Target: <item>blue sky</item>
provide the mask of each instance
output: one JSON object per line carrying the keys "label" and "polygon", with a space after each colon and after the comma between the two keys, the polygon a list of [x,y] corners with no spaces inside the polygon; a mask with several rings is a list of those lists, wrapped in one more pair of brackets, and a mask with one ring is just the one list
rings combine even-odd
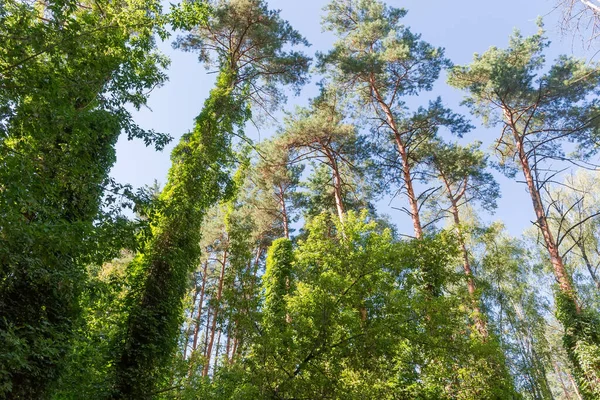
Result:
{"label": "blue sky", "polygon": [[[537,30],[535,22],[538,16],[544,17],[547,34],[553,42],[547,54],[550,61],[559,54],[572,53],[582,57],[590,56],[593,52],[585,50],[577,40],[561,36],[558,26],[560,12],[553,11],[556,0],[505,0],[501,1],[481,0],[388,0],[388,5],[406,8],[409,12],[403,22],[414,32],[422,34],[423,39],[436,46],[445,47],[447,56],[456,64],[466,64],[470,62],[474,53],[481,53],[492,46],[504,47],[515,27],[527,36]],[[169,147],[162,152],[147,148],[139,141],[129,142],[122,137],[117,146],[117,162],[112,172],[117,181],[139,187],[157,180],[164,184],[170,164],[169,156],[170,151],[181,135],[191,129],[194,117],[199,113],[204,100],[213,84],[213,77],[197,61],[196,55],[173,50],[168,40],[159,46],[173,60],[168,72],[170,80],[162,87],[154,90],[150,97],[149,108],[135,113],[135,119],[141,126],[170,134],[176,138]],[[328,0],[269,0],[270,8],[281,9],[281,15],[306,37],[312,45],[306,52],[311,55],[318,51],[328,51],[335,39],[328,33],[323,33],[320,25],[322,10]],[[496,214],[485,219],[491,220],[502,219],[512,235],[518,235],[531,224],[533,210],[524,185],[495,174],[501,186],[502,194]],[[444,75],[432,93],[425,94],[416,99],[417,104],[426,105],[429,98],[441,96],[445,104],[467,115],[468,111],[459,105],[462,93],[446,85]],[[480,140],[487,144],[497,135],[497,130],[484,129],[478,120],[472,119],[476,129],[466,136],[465,141]],[[412,227],[403,214],[387,206],[388,201],[382,201],[383,211],[390,215],[402,233],[411,233]],[[316,76],[299,97],[290,98],[285,108],[290,109],[297,105],[306,105],[309,98],[316,94]],[[248,135],[256,142],[271,135],[277,129],[274,125],[261,128],[258,133],[255,128],[248,127]],[[404,199],[400,197],[391,206],[402,207]]]}

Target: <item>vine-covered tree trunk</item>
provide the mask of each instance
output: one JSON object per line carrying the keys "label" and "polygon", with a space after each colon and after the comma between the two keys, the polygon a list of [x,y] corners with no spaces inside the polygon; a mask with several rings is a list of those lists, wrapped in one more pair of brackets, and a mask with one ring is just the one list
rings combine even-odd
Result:
{"label": "vine-covered tree trunk", "polygon": [[[49,388],[59,380],[74,338],[74,330],[81,321],[80,295],[85,283],[87,265],[116,257],[120,248],[129,238],[121,237],[111,225],[119,216],[110,203],[101,201],[109,189],[119,192],[109,181],[109,172],[115,161],[115,145],[121,133],[141,138],[159,148],[168,141],[166,136],[146,132],[134,123],[128,108],[145,105],[148,90],[164,82],[164,59],[157,55],[151,38],[159,28],[157,15],[160,5],[152,1],[121,2],[56,0],[48,2],[28,2],[9,0],[0,3],[0,126],[0,299],[0,398],[35,399],[47,397]],[[115,236],[104,244],[101,233]]]}
{"label": "vine-covered tree trunk", "polygon": [[[132,290],[129,301],[131,307],[125,329],[123,342],[118,344],[113,399],[150,399],[157,387],[157,378],[166,366],[175,347],[182,313],[182,300],[187,289],[189,273],[196,265],[200,252],[200,223],[208,209],[221,198],[228,196],[232,189],[228,172],[223,168],[230,163],[232,158],[229,142],[234,129],[244,123],[247,117],[246,111],[231,94],[237,77],[233,72],[226,70],[219,75],[216,88],[212,90],[202,112],[197,118],[193,132],[184,136],[172,153],[173,165],[169,173],[168,182],[160,197],[160,208],[151,220],[153,236],[132,264],[134,279],[138,286]],[[218,317],[215,311],[213,325]]]}

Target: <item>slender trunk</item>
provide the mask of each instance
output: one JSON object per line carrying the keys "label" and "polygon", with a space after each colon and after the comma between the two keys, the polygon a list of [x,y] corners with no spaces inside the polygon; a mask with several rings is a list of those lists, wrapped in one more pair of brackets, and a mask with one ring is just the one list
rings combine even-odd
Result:
{"label": "slender trunk", "polygon": [[339,220],[343,223],[344,221],[345,208],[343,203],[342,188],[342,181],[341,176],[337,162],[334,155],[326,149],[325,152],[327,158],[328,158],[332,172],[334,194],[334,198],[337,212]]}
{"label": "slender trunk", "polygon": [[536,185],[536,181],[533,175],[532,170],[523,143],[523,139],[519,134],[515,123],[511,119],[511,114],[505,109],[505,116],[509,121],[517,148],[519,159],[527,185],[537,219],[537,223],[543,235],[546,248],[549,254],[555,276],[558,282],[560,292],[566,296],[574,304],[577,314],[581,311],[567,271],[566,270],[555,239],[552,234],[543,205],[539,189]]}
{"label": "slender trunk", "polygon": [[557,376],[559,380],[559,382],[563,390],[563,392],[567,400],[571,400],[571,397],[563,379],[562,376],[561,372],[556,362],[553,362],[554,369]]}
{"label": "slender trunk", "polygon": [[344,206],[342,201],[341,188],[341,182],[337,173],[335,171],[333,175],[334,185],[334,191],[335,201],[337,212],[340,222],[344,222],[344,212],[345,214]]}
{"label": "slender trunk", "polygon": [[199,302],[198,308],[198,312],[197,317],[195,323],[194,336],[193,340],[192,351],[196,351],[197,347],[197,343],[201,321],[203,305],[206,285],[207,277],[207,271],[208,261],[205,261],[203,270],[203,274],[202,283]]}
{"label": "slender trunk", "polygon": [[250,283],[250,294],[252,295],[254,292],[255,283],[257,276],[258,271],[261,257],[263,252],[263,249],[264,248],[260,247],[257,249],[257,253],[254,261],[253,274],[253,278],[251,282]]}
{"label": "slender trunk", "polygon": [[229,325],[228,323],[226,347],[225,356],[226,354],[225,361],[228,365],[230,361],[231,337],[231,322]]}
{"label": "slender trunk", "polygon": [[[220,328],[218,333],[214,359],[213,368],[213,378],[217,369],[218,363],[218,359],[221,346],[221,337],[222,331]],[[209,362],[207,362],[208,366]],[[208,375],[208,370],[207,373]]]}
{"label": "slender trunk", "polygon": [[[204,299],[207,279],[207,273],[208,261],[205,261],[203,269],[202,278],[202,285],[200,291],[200,298],[198,304],[197,314],[195,322],[194,333],[191,354],[193,356],[197,350],[198,340],[201,323],[203,312]],[[190,363],[188,371],[188,378],[192,378],[191,377],[193,373],[193,368],[194,363]],[[207,308],[207,330],[210,310]],[[206,342],[206,333],[205,335],[205,344]],[[203,350],[206,351],[206,345]]]}
{"label": "slender trunk", "polygon": [[284,191],[280,184],[279,186],[279,194],[277,195],[279,202],[280,206],[285,238],[289,239],[289,219],[286,205],[285,200]]}
{"label": "slender trunk", "polygon": [[418,200],[414,190],[412,179],[411,170],[406,147],[402,141],[400,134],[396,132],[395,135],[395,141],[402,159],[402,169],[403,179],[405,183],[410,209],[411,216],[413,224],[416,239],[421,239],[423,235],[422,225],[420,220]]}
{"label": "slender trunk", "polygon": [[538,355],[533,345],[531,345],[532,361],[535,366],[535,370],[537,371],[538,378],[536,384],[539,388],[538,390],[541,394],[540,399],[554,400],[554,397],[550,388],[550,384],[549,384],[545,365]]}
{"label": "slender trunk", "polygon": [[207,361],[204,367],[203,372],[203,376],[207,376],[210,365],[209,364],[211,357],[218,316],[219,308],[220,303],[222,294],[224,279],[225,272],[225,268],[227,260],[228,253],[226,249],[223,255],[222,266],[220,274],[214,309],[214,313],[211,330],[210,337],[208,344],[206,356]]}
{"label": "slender trunk", "polygon": [[211,321],[211,311],[210,306],[207,310],[207,317],[205,327],[204,343],[203,350],[203,357],[206,358],[208,346],[209,333],[209,329]]}
{"label": "slender trunk", "polygon": [[[187,329],[186,329],[184,346],[183,349],[183,357],[184,361],[186,359],[189,341],[189,336],[190,338],[192,326],[196,302],[197,297],[200,289],[197,284],[197,279],[196,281],[196,285],[192,301],[192,305],[190,317],[190,321]],[[198,314],[202,313],[199,309]]]}
{"label": "slender trunk", "polygon": [[237,352],[239,340],[237,336],[238,335],[235,335],[231,354],[231,357],[232,363],[235,358]]}
{"label": "slender trunk", "polygon": [[421,239],[423,236],[423,231],[420,219],[418,201],[414,190],[410,165],[406,146],[402,139],[401,134],[397,127],[396,122],[390,107],[385,102],[375,85],[373,77],[370,81],[371,88],[379,105],[386,116],[386,120],[393,133],[396,146],[402,160],[402,172],[403,178],[406,188],[408,200],[409,200],[410,212],[413,223],[414,232],[417,239]]}
{"label": "slender trunk", "polygon": [[571,384],[576,395],[578,400],[583,400],[583,399],[579,391],[578,386],[574,379],[572,375],[569,371],[566,371],[568,377]]}
{"label": "slender trunk", "polygon": [[567,370],[567,375],[569,378],[569,382],[571,382],[571,386],[573,386],[573,390],[574,390],[578,400],[583,400],[580,393],[579,392],[579,388],[577,387],[577,383],[573,377],[573,375],[568,371]]}
{"label": "slender trunk", "polygon": [[467,278],[467,284],[468,290],[472,304],[475,324],[475,327],[483,338],[488,338],[488,333],[487,324],[483,317],[479,304],[479,300],[476,295],[476,288],[473,276],[468,253],[465,242],[464,236],[460,227],[460,218],[457,200],[452,195],[449,184],[444,178],[444,182],[448,191],[448,196],[451,202],[451,211],[454,221],[463,261],[463,266],[464,272]]}

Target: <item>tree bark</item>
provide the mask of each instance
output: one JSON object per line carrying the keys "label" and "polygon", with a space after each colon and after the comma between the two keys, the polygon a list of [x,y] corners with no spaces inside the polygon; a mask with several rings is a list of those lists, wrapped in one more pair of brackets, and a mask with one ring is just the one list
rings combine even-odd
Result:
{"label": "tree bark", "polygon": [[393,133],[396,146],[402,160],[402,173],[404,182],[406,187],[407,195],[409,202],[411,217],[413,224],[414,231],[416,239],[421,239],[423,236],[423,231],[419,213],[419,208],[413,185],[410,165],[406,146],[402,139],[402,136],[397,127],[395,119],[390,108],[385,102],[375,85],[373,78],[371,78],[370,83],[371,88],[379,105],[386,116],[386,121]]}
{"label": "tree bark", "polygon": [[[221,345],[221,337],[222,331],[220,328],[218,333],[215,354],[213,366],[213,378],[217,369],[219,353]],[[209,364],[210,359],[208,362],[207,360],[207,365],[209,365]],[[208,372],[207,370],[207,374],[208,376]]]}
{"label": "tree bark", "polygon": [[220,274],[217,292],[215,301],[214,312],[211,329],[210,335],[210,339],[208,343],[206,355],[206,362],[204,366],[202,376],[207,377],[210,366],[210,362],[217,322],[220,302],[222,294],[226,262],[227,262],[228,252],[226,248],[223,255],[222,266]]}
{"label": "tree bark", "polygon": [[558,282],[560,292],[565,295],[568,299],[574,303],[577,313],[581,312],[568,272],[566,270],[555,239],[553,236],[547,220],[547,216],[542,201],[539,189],[537,188],[536,183],[523,143],[523,138],[520,134],[509,110],[504,109],[504,115],[512,131],[516,145],[519,159],[529,192],[537,219],[537,223],[542,233],[547,251],[550,257],[555,277]]}
{"label": "tree bark", "polygon": [[192,351],[195,351],[197,348],[197,343],[201,321],[203,305],[206,285],[207,277],[207,271],[208,261],[205,261],[203,269],[203,274],[202,283],[198,308],[198,312],[195,325],[193,342],[192,347]]}
{"label": "tree bark", "polygon": [[570,372],[568,371],[567,370],[567,375],[569,378],[569,380],[574,390],[578,400],[583,400],[583,399],[579,391],[577,383],[576,383],[574,378]]}
{"label": "tree bark", "polygon": [[553,362],[553,367],[554,365],[555,372],[558,378],[564,394],[567,400],[571,400],[571,397],[562,377],[561,372],[556,362]]}
{"label": "tree bark", "polygon": [[226,345],[226,349],[225,353],[226,355],[225,360],[228,365],[230,361],[230,359],[231,341],[232,331],[231,327],[231,323],[229,323],[228,326],[226,335],[227,335]]}
{"label": "tree bark", "polygon": [[277,196],[280,204],[282,219],[284,231],[285,238],[289,239],[289,219],[287,209],[285,202],[285,200],[284,191],[280,184],[279,186],[279,192]]}
{"label": "tree bark", "polygon": [[332,170],[332,174],[334,194],[334,198],[337,212],[339,220],[343,223],[344,221],[345,208],[343,203],[342,190],[342,181],[341,176],[337,162],[334,155],[326,148],[325,152],[330,164]]}
{"label": "tree bark", "polygon": [[[190,322],[187,329],[186,330],[185,337],[185,341],[183,349],[183,358],[185,361],[187,354],[189,338],[191,334],[191,330],[193,321],[194,312],[195,310],[196,300],[199,293],[199,289],[200,289],[197,284],[197,279],[196,281],[196,286],[194,292],[192,303],[192,307],[190,317]],[[198,310],[199,315],[201,312],[201,310]]]}
{"label": "tree bark", "polygon": [[488,338],[488,333],[487,324],[483,316],[476,293],[476,288],[471,267],[468,253],[465,242],[464,236],[460,227],[460,219],[457,201],[450,196],[453,217],[463,260],[463,269],[467,279],[467,285],[469,294],[471,299],[474,316],[475,326],[477,330],[483,338]]}

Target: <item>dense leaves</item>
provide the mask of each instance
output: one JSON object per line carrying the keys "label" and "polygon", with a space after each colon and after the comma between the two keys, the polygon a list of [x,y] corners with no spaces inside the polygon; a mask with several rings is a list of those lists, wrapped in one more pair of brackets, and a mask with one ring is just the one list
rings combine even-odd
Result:
{"label": "dense leaves", "polygon": [[161,148],[169,141],[169,136],[143,130],[135,124],[129,111],[131,106],[138,108],[145,104],[148,90],[165,81],[164,68],[168,62],[154,50],[154,34],[163,32],[159,22],[160,4],[151,1],[85,2],[60,1],[34,4],[11,0],[0,3],[0,34],[3,44],[0,54],[0,213],[0,335],[4,344],[0,353],[0,395],[15,398],[43,398],[50,384],[56,381],[72,339],[72,332],[79,315],[78,299],[86,274],[86,264],[103,261],[117,254],[124,241],[116,238],[115,223],[124,226],[119,216],[108,212],[117,197],[103,197],[110,189],[122,194],[107,178],[115,159],[114,147],[121,132]]}
{"label": "dense leaves", "polygon": [[[321,93],[306,105],[286,114],[280,109],[290,88],[296,94],[308,80],[309,58],[296,48],[309,43],[263,0],[184,1],[163,15],[159,4],[148,0],[27,2],[0,0],[0,143],[0,397],[14,399],[419,399],[423,400],[594,399],[600,395],[599,177],[595,171],[566,175],[568,165],[592,165],[597,156],[599,67],[564,55],[548,66],[543,53],[549,45],[542,30],[529,38],[514,33],[506,50],[493,47],[465,66],[453,66],[443,52],[401,23],[407,12],[374,0],[333,0],[325,7],[324,28],[336,34],[333,49],[318,55]],[[162,150],[171,137],[138,127],[130,111],[145,105],[150,90],[165,81],[167,60],[155,51],[155,38],[167,39],[172,30],[181,32],[173,47],[195,53],[216,80],[191,128],[173,149],[167,183],[137,190],[108,178],[119,134]],[[501,223],[482,223],[495,210],[501,189],[489,168],[490,163],[512,178],[521,170],[533,205],[535,225],[520,238],[508,236]],[[475,129],[470,121],[437,98],[419,106],[419,95],[435,89],[445,68],[450,84],[466,92],[464,103],[486,126],[500,130],[489,153],[479,141],[466,145],[461,139]],[[246,123],[269,120],[277,124],[276,134],[256,145],[245,134]],[[408,214],[409,222],[391,221],[383,213],[383,199]]]}

